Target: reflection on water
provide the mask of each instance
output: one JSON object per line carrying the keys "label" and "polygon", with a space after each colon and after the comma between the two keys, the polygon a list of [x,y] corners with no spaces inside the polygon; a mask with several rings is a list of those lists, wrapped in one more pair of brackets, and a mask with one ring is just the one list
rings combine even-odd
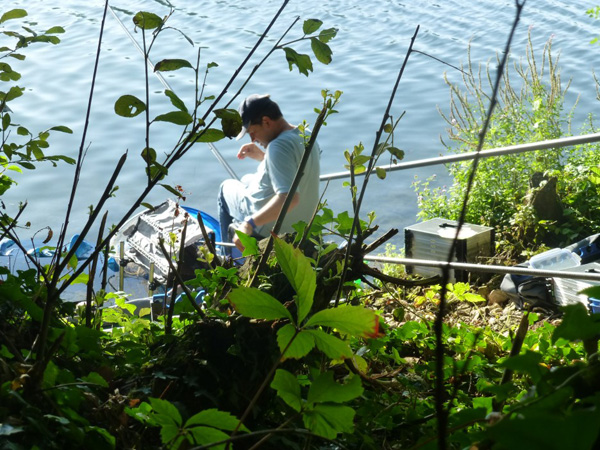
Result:
{"label": "reflection on water", "polygon": [[[314,108],[319,106],[321,88],[344,91],[338,111],[319,135],[324,173],[343,171],[343,151],[361,142],[370,149],[416,25],[420,26],[414,48],[455,65],[465,62],[467,45],[471,41],[473,62],[484,63],[503,47],[514,15],[514,2],[507,0],[424,2],[403,2],[396,0],[307,0],[291,1],[266,41],[264,49],[251,62],[224,98],[229,102],[243,78],[297,16],[322,19],[326,26],[339,28],[338,35],[330,44],[334,52],[334,62],[327,67],[315,62],[314,72],[308,77],[289,70],[282,51],[276,52],[244,89],[244,93],[269,93],[280,103],[288,121],[315,121]],[[35,30],[61,24],[66,30],[60,46],[39,45],[27,50],[28,59],[16,68],[24,74],[20,84],[27,87],[26,95],[13,104],[14,118],[31,130],[42,130],[58,124],[74,129],[74,136],[52,136],[51,151],[76,156],[82,135],[104,2],[98,1],[9,0],[2,9],[22,7],[29,12],[29,21]],[[97,201],[120,155],[128,151],[128,161],[119,182],[118,196],[109,202],[110,220],[114,222],[137,196],[145,180],[140,152],[145,145],[142,115],[130,120],[115,116],[113,102],[123,94],[144,95],[143,59],[115,19],[108,14],[87,138],[83,145],[87,150],[71,232],[77,231],[86,220],[87,206]],[[166,30],[153,50],[152,60],[175,57],[194,61],[200,46],[202,67],[213,61],[218,63],[207,78],[206,95],[217,95],[282,3],[278,0],[204,2],[173,0],[176,10],[168,23],[194,41],[194,48],[175,30]],[[552,36],[554,53],[560,52],[563,80],[573,78],[567,107],[581,94],[575,125],[595,106],[591,61],[598,50],[588,44],[596,32],[582,2],[528,1],[511,54],[516,58],[524,54],[528,29],[538,50]],[[449,94],[443,80],[444,72],[457,81],[460,74],[420,53],[411,56],[390,113],[397,118],[405,111],[394,144],[404,150],[409,161],[446,153],[439,140],[446,132],[436,107],[447,109]],[[57,168],[44,167],[19,178],[19,185],[3,198],[12,213],[19,200],[29,200],[26,216],[35,231],[49,224],[57,230],[63,221],[65,204],[72,183],[73,167],[61,165]],[[364,211],[375,210],[383,230],[393,227],[402,228],[416,222],[416,198],[410,186],[415,174],[422,178],[436,172],[442,183],[448,183],[443,167],[431,167],[416,171],[391,173],[385,181],[372,180]],[[227,174],[204,145],[197,145],[171,171],[167,182],[181,185],[188,192],[187,203],[215,215],[216,188]],[[167,15],[166,1],[116,0],[110,4],[132,32],[131,16],[141,9]],[[160,154],[168,152],[178,140],[178,126],[152,125],[151,145]],[[194,79],[188,68],[166,76],[177,95],[189,103],[194,96]],[[339,212],[351,208],[348,192],[339,180],[328,185],[326,197],[331,208]],[[215,144],[238,173],[254,170],[250,161],[236,161],[238,142],[222,141]],[[170,105],[157,78],[150,78],[152,117],[169,110]],[[148,200],[157,204],[170,194],[158,188]],[[299,27],[289,35],[299,37]],[[134,35],[141,44],[140,32]]]}

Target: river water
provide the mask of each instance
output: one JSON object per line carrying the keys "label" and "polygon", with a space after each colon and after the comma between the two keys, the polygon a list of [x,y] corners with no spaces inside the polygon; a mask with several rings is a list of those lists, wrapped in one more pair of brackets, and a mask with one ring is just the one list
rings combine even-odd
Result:
{"label": "river water", "polygon": [[[473,64],[484,64],[503,49],[516,11],[513,0],[457,0],[409,2],[398,0],[291,0],[267,40],[223,99],[229,101],[251,69],[296,17],[321,19],[326,27],[338,28],[338,36],[330,42],[334,60],[328,67],[314,61],[314,72],[308,77],[289,69],[281,51],[275,53],[246,86],[243,93],[271,93],[289,121],[314,123],[322,89],[344,91],[337,113],[319,135],[322,157],[322,174],[343,171],[344,152],[361,142],[370,150],[411,39],[419,25],[414,48],[456,66],[466,62],[469,42]],[[17,7],[28,10],[27,25],[36,30],[61,25],[66,31],[59,46],[37,45],[27,49],[25,62],[10,62],[24,75],[18,84],[27,88],[24,96],[12,103],[13,120],[36,132],[60,124],[74,129],[74,135],[52,134],[48,152],[75,157],[81,142],[104,3],[98,0],[3,0],[2,12]],[[120,156],[127,151],[129,158],[118,182],[119,189],[108,203],[109,223],[115,223],[138,196],[145,181],[140,153],[144,145],[143,114],[131,120],[114,115],[113,104],[124,93],[143,98],[144,64],[138,51],[114,17],[107,15],[94,98],[85,142],[86,158],[68,231],[75,234],[87,220],[88,206],[96,203]],[[201,46],[201,66],[216,62],[206,81],[206,95],[218,94],[281,5],[281,0],[208,1],[172,0],[175,11],[167,23],[191,39],[194,47],[176,30],[166,30],[153,49],[150,59],[181,58],[194,62]],[[580,98],[574,119],[575,135],[587,115],[598,107],[592,70],[598,61],[600,48],[589,44],[600,28],[584,11],[593,5],[585,1],[527,0],[510,56],[516,60],[524,55],[529,31],[538,54],[551,37],[555,56],[559,54],[563,85],[572,78],[566,106]],[[461,79],[457,71],[417,52],[410,57],[390,113],[396,118],[405,112],[395,137],[395,145],[404,150],[408,161],[446,154],[439,137],[446,137],[445,123],[437,110],[449,111],[449,90],[444,81],[444,72],[453,80]],[[46,165],[16,178],[19,184],[2,197],[9,214],[14,214],[20,201],[29,202],[23,219],[32,223],[28,235],[49,225],[57,232],[63,224],[68,196],[73,182],[73,167],[61,163],[57,168]],[[402,228],[417,222],[416,196],[411,187],[414,177],[424,178],[436,173],[441,184],[449,182],[443,166],[393,173],[384,180],[372,179],[363,212],[374,210],[381,229]],[[167,183],[181,185],[188,195],[185,203],[215,216],[218,184],[228,175],[204,144],[198,144],[170,171]],[[111,6],[140,44],[141,33],[134,33],[131,17],[138,11],[150,11],[162,16],[169,12],[166,0],[113,0]],[[151,145],[160,155],[171,149],[178,139],[178,126],[151,126]],[[193,98],[194,82],[191,69],[183,69],[165,77],[175,92],[188,103]],[[351,209],[349,192],[340,180],[329,184],[326,195],[329,206],[337,212]],[[237,161],[235,157],[239,143],[225,139],[215,145],[239,175],[253,171],[253,161]],[[158,78],[150,76],[152,117],[171,109]],[[159,187],[147,200],[156,204],[172,195]],[[289,33],[290,39],[301,36],[298,26]],[[296,44],[298,52],[310,51],[304,44]],[[0,35],[0,47],[9,42]],[[4,24],[11,29],[17,21]]]}

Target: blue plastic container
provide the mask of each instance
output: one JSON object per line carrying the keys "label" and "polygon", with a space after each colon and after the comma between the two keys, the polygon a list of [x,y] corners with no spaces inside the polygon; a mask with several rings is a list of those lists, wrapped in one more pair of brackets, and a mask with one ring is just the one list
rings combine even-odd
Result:
{"label": "blue plastic container", "polygon": [[600,313],[600,299],[599,299],[591,297],[588,300],[589,308],[592,313]]}

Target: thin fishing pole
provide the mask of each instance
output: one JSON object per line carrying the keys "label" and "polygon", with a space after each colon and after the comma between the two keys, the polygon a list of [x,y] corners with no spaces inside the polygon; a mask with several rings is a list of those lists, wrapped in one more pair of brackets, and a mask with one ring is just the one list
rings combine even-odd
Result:
{"label": "thin fishing pole", "polygon": [[[109,4],[109,9],[112,15],[117,21],[121,27],[125,32],[136,48],[142,55],[153,72],[157,77],[165,89],[175,92],[160,72],[155,71],[155,66],[149,57],[146,56],[143,50],[124,24],[117,15],[112,7]],[[226,170],[232,178],[239,180],[239,178],[232,168],[223,157],[214,144],[209,142],[208,145],[211,151],[216,158]]]}

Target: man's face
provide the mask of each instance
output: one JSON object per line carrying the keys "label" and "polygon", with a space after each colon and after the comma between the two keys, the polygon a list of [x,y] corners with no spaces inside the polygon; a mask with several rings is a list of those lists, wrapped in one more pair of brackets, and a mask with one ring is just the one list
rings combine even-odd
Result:
{"label": "man's face", "polygon": [[261,123],[255,124],[250,124],[247,129],[247,134],[249,134],[251,141],[260,145],[264,148],[266,148],[271,139],[270,136],[270,129],[269,125],[263,116]]}

